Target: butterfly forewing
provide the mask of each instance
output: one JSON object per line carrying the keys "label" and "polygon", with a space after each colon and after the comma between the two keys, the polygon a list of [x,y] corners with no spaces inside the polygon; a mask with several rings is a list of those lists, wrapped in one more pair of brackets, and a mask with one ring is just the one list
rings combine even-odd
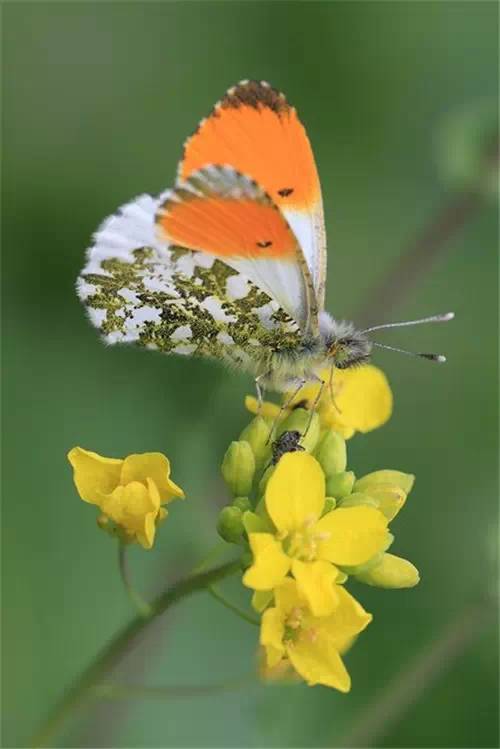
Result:
{"label": "butterfly forewing", "polygon": [[326,244],[320,183],[310,142],[294,108],[289,106],[284,96],[265,82],[245,81],[230,89],[185,144],[183,159],[179,166],[179,178],[184,179],[208,164],[227,164],[255,179],[283,213],[297,238],[311,273],[320,310],[323,308],[326,270]]}
{"label": "butterfly forewing", "polygon": [[214,256],[177,247],[169,247],[155,238],[153,225],[161,200],[144,196],[123,207],[115,216],[106,220],[95,236],[95,244],[89,251],[87,264],[78,281],[78,293],[87,308],[90,319],[101,332],[107,343],[131,342],[163,352],[216,358],[251,372],[257,372],[272,352],[296,347],[300,337],[297,325],[273,300],[239,272]]}

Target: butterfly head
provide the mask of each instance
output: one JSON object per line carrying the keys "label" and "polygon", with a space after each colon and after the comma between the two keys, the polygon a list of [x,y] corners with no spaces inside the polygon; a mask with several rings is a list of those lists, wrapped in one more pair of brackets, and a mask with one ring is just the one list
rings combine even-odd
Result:
{"label": "butterfly head", "polygon": [[339,369],[344,369],[368,363],[370,359],[372,344],[365,333],[356,329],[352,323],[345,321],[335,321],[328,313],[323,313],[320,329],[324,344],[326,356],[329,362]]}

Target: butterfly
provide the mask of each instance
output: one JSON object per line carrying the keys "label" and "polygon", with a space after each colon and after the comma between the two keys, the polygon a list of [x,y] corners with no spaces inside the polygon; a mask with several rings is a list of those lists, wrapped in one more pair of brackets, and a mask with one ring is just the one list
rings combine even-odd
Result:
{"label": "butterfly", "polygon": [[[377,326],[360,331],[350,322],[337,321],[324,309],[327,260],[327,248],[321,188],[313,153],[305,128],[283,94],[266,82],[242,81],[230,89],[186,141],[174,187],[155,197],[144,194],[129,202],[101,224],[87,253],[87,262],[77,282],[77,292],[91,320],[108,344],[131,343],[166,353],[212,358],[254,375],[259,396],[264,388],[281,391],[308,381],[321,381],[319,374],[325,367],[346,368],[368,362],[373,344],[368,333],[388,326]],[[452,313],[391,326],[451,319]],[[445,358],[432,354],[420,355],[439,361]]]}

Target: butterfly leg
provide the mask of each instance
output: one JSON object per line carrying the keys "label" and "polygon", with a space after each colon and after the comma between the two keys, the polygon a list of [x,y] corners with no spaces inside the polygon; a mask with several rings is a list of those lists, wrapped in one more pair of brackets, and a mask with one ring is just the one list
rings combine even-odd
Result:
{"label": "butterfly leg", "polygon": [[337,404],[335,398],[333,386],[333,381],[335,368],[335,364],[332,364],[330,372],[329,382],[328,383],[330,396],[332,404],[339,414],[342,414],[341,410]]}
{"label": "butterfly leg", "polygon": [[261,385],[261,380],[265,379],[270,373],[264,373],[255,377],[255,384],[257,396],[258,406],[258,415],[260,415],[262,410],[263,402],[263,398],[265,391],[265,386]]}
{"label": "butterfly leg", "polygon": [[306,379],[299,379],[295,390],[290,394],[289,398],[284,401],[281,405],[279,412],[273,422],[266,445],[267,443],[268,445],[274,435],[275,431],[284,411],[288,409],[295,398],[302,388],[303,388],[307,381]]}
{"label": "butterfly leg", "polygon": [[[326,382],[316,375],[314,375],[313,381],[318,382],[320,385],[316,396],[312,404],[310,411],[310,415],[308,423],[305,431],[303,435],[304,438],[307,434],[310,428],[314,414],[319,403],[325,387]],[[330,382],[331,384],[331,377]]]}

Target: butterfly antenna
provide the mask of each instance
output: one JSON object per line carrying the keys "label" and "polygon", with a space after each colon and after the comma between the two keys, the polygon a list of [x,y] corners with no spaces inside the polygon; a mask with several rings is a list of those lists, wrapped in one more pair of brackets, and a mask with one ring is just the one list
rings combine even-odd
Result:
{"label": "butterfly antenna", "polygon": [[428,323],[436,323],[447,322],[454,319],[455,314],[452,312],[432,316],[415,320],[383,324],[370,327],[360,332],[369,333],[378,330],[386,329],[390,328],[410,326]]}
{"label": "butterfly antenna", "polygon": [[446,357],[440,354],[430,353],[414,352],[380,343],[376,342],[372,342],[372,345],[380,348],[397,352],[405,354],[411,356],[425,359],[439,363],[446,363]]}

